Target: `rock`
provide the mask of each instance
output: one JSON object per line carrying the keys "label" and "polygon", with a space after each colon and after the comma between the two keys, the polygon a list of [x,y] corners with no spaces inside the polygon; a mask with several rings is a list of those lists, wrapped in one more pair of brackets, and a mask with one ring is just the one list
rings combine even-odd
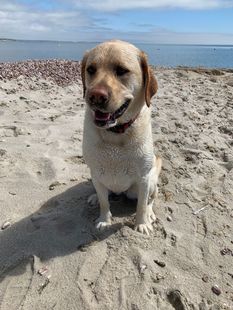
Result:
{"label": "rock", "polygon": [[1,227],[2,230],[4,230],[10,227],[11,226],[11,222],[9,221],[7,221],[3,223]]}
{"label": "rock", "polygon": [[166,266],[165,262],[160,261],[158,260],[154,260],[155,263],[159,266],[163,268]]}
{"label": "rock", "polygon": [[228,248],[225,248],[220,251],[221,255],[226,256],[224,255],[228,255],[233,256],[233,251],[232,250]]}
{"label": "rock", "polygon": [[207,274],[204,274],[202,278],[203,282],[206,282],[206,284],[209,280],[209,278]]}
{"label": "rock", "polygon": [[221,294],[221,291],[219,287],[217,286],[219,285],[214,285],[214,287],[213,285],[211,289],[212,291],[212,292],[218,296]]}

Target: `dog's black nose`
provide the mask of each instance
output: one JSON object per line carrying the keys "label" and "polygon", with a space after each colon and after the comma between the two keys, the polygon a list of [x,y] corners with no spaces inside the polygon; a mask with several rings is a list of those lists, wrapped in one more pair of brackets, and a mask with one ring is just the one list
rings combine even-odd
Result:
{"label": "dog's black nose", "polygon": [[90,92],[88,98],[89,98],[89,102],[93,105],[100,107],[102,106],[104,108],[109,100],[109,95],[107,90],[103,87],[94,87]]}

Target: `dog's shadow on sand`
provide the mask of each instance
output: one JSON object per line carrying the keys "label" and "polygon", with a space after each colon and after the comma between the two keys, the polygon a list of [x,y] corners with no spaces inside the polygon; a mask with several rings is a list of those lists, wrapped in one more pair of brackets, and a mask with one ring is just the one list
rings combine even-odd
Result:
{"label": "dog's shadow on sand", "polygon": [[[99,206],[90,207],[87,203],[87,197],[94,192],[93,184],[90,182],[83,182],[72,187],[60,194],[50,199],[40,207],[38,211],[24,218],[5,230],[0,232],[0,282],[9,274],[22,274],[25,268],[21,268],[24,262],[29,262],[36,255],[42,262],[58,256],[64,256],[80,250],[85,246],[92,244],[94,241],[100,242],[113,234],[122,227],[122,223],[113,224],[110,228],[98,233],[95,227],[94,222],[99,213]],[[135,202],[128,203],[124,198],[116,196],[110,196],[111,208],[113,215],[121,217],[131,214],[135,212]],[[126,203],[128,207],[125,208]],[[21,267],[17,268],[19,264]]]}

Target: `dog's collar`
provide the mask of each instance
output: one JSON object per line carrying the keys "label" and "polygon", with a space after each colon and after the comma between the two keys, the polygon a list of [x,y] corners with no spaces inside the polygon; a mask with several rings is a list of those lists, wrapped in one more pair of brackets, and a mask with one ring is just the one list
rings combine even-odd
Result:
{"label": "dog's collar", "polygon": [[108,128],[107,130],[115,133],[120,134],[124,133],[134,122],[137,118],[139,114],[137,114],[136,117],[135,117],[126,123],[117,125],[113,127]]}

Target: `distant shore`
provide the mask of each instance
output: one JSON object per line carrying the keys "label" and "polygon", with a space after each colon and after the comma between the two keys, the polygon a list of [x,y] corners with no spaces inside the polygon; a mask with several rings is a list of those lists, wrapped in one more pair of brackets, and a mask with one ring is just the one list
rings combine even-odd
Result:
{"label": "distant shore", "polygon": [[[132,42],[140,49],[144,51],[148,56],[151,65],[176,68],[178,66],[184,66],[195,67],[199,66],[211,68],[233,68],[233,60],[232,56],[233,46],[229,45],[212,45],[182,44],[170,44],[138,43]],[[0,41],[0,62],[7,62],[24,61],[30,59],[34,60],[39,59],[39,60],[54,59],[81,60],[86,50],[90,50],[100,42],[85,42],[61,41],[27,40],[18,40],[10,39],[10,40],[2,38]]]}

